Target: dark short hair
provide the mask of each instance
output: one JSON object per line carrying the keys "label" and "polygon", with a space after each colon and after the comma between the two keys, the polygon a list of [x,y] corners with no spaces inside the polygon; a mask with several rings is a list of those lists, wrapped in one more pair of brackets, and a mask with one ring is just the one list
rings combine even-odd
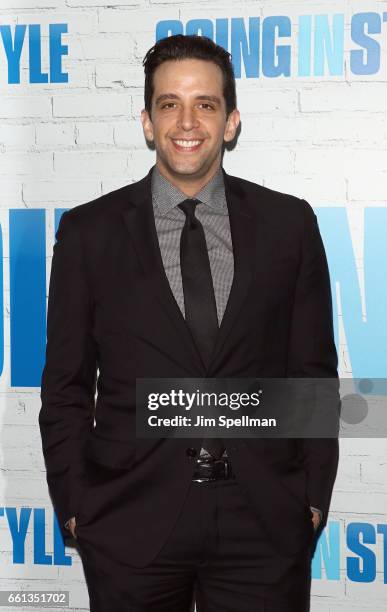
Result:
{"label": "dark short hair", "polygon": [[223,75],[223,95],[225,100],[227,116],[237,107],[235,77],[230,53],[207,37],[194,35],[184,35],[178,34],[159,40],[153,47],[149,49],[144,58],[143,63],[145,75],[145,81],[144,96],[145,108],[150,115],[154,87],[153,76],[155,71],[163,62],[172,60],[174,61],[186,59],[197,59],[214,62],[221,70]]}

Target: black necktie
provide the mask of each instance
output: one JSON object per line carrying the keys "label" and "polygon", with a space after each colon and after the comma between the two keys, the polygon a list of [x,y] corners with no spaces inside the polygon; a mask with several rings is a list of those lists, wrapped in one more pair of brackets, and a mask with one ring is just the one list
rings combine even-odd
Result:
{"label": "black necktie", "polygon": [[[208,253],[203,226],[195,215],[195,209],[200,200],[188,199],[177,205],[186,215],[185,224],[181,233],[180,248],[180,258],[185,310],[185,319],[204,362],[207,368],[214,347],[218,331],[218,322],[216,304]],[[203,446],[216,460],[223,454],[224,446],[223,440],[219,438],[204,438]]]}

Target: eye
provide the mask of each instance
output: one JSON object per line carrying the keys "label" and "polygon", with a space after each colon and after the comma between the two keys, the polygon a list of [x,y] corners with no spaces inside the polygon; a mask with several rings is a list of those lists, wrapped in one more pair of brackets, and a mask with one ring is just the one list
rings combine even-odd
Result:
{"label": "eye", "polygon": [[200,106],[202,106],[206,107],[211,110],[214,110],[214,108],[211,104],[207,103],[201,103]]}
{"label": "eye", "polygon": [[161,108],[163,109],[166,108],[170,107],[176,104],[171,102],[169,103],[167,103],[163,104]]}

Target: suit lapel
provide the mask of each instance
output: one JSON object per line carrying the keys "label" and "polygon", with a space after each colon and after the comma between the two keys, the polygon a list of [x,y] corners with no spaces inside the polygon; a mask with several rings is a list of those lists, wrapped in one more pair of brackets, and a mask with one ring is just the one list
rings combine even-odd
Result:
{"label": "suit lapel", "polygon": [[230,224],[234,262],[234,275],[226,308],[222,319],[209,368],[209,370],[213,370],[224,346],[232,339],[232,331],[234,323],[247,296],[252,281],[253,251],[254,244],[253,227],[253,218],[248,208],[245,193],[235,178],[229,177],[223,169],[226,197]]}
{"label": "suit lapel", "polygon": [[[124,222],[133,243],[147,283],[151,291],[163,306],[182,341],[182,349],[205,375],[205,368],[183,315],[175,299],[165,272],[159,245],[154,219],[151,191],[151,170],[148,175],[136,185],[130,200],[122,211]],[[252,216],[248,208],[244,192],[235,178],[230,177],[223,170],[226,197],[229,216],[234,259],[234,276],[227,305],[221,323],[208,371],[213,370],[221,351],[227,342],[232,340],[232,331],[233,325],[247,295],[252,279],[253,251],[253,241]]]}
{"label": "suit lapel", "polygon": [[151,192],[151,171],[144,180],[144,188],[138,193],[134,194],[131,200],[122,212],[125,224],[135,248],[144,276],[145,281],[150,290],[166,311],[181,340],[181,348],[197,366],[199,370],[204,371],[204,365],[179,306],[175,299],[165,272],[155,225]]}

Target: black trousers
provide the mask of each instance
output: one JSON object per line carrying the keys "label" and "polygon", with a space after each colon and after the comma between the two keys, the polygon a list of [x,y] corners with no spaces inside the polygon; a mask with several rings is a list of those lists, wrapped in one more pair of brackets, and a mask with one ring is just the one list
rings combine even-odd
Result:
{"label": "black trousers", "polygon": [[181,514],[169,538],[153,562],[145,568],[123,566],[108,559],[89,541],[78,538],[78,542],[90,599],[90,612],[191,612],[195,601],[197,612],[308,612],[309,607],[311,576],[311,547],[293,558],[282,558],[269,542],[259,520],[250,507],[236,480],[225,480],[208,483],[192,483]]}

